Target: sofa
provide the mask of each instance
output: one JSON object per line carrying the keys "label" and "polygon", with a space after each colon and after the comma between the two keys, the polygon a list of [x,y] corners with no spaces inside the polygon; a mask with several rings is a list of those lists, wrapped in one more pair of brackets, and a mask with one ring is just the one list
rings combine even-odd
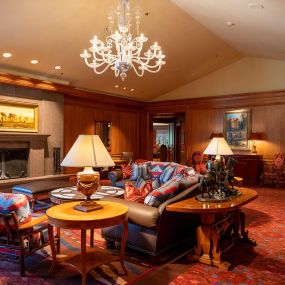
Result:
{"label": "sofa", "polygon": [[[104,197],[103,200],[117,202],[125,205],[129,207],[128,218],[128,236],[126,246],[155,257],[159,256],[182,242],[187,241],[190,246],[194,246],[196,229],[199,224],[199,217],[194,214],[183,213],[166,211],[166,205],[198,195],[200,183],[200,175],[194,172],[192,175],[195,179],[191,186],[180,191],[174,196],[164,201],[156,207],[123,199],[112,197]],[[118,225],[102,229],[102,235],[109,244],[120,242],[122,233],[122,226]],[[109,173],[109,177],[113,185],[118,186],[123,188],[126,183],[136,183],[128,178],[124,179],[122,170],[117,170]],[[154,162],[146,162],[153,165],[153,169],[157,169]],[[179,168],[183,168],[183,166],[176,164],[172,164]]]}

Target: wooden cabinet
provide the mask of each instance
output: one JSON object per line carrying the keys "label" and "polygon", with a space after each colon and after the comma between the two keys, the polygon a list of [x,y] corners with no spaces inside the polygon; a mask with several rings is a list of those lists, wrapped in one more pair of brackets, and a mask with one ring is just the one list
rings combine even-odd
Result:
{"label": "wooden cabinet", "polygon": [[233,156],[237,161],[237,162],[234,168],[235,172],[235,176],[241,177],[244,179],[243,182],[244,185],[259,185],[260,183],[260,177],[262,173],[263,164],[262,159],[262,155],[235,155]]}

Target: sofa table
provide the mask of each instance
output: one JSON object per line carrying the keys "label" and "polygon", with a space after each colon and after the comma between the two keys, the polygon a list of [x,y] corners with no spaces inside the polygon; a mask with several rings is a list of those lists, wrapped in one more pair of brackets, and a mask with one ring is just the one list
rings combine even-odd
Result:
{"label": "sofa table", "polygon": [[[253,190],[245,188],[239,188],[239,191],[243,194],[238,197],[232,199],[232,200],[220,203],[213,203],[201,202],[193,198],[188,199],[169,205],[165,208],[169,211],[192,213],[200,214],[201,225],[196,230],[197,245],[195,248],[195,255],[191,258],[193,259],[209,265],[214,265],[220,268],[228,270],[228,269],[231,264],[222,260],[222,254],[233,246],[234,242],[241,239],[249,242],[253,245],[257,244],[248,238],[248,233],[245,229],[245,215],[240,211],[240,207],[257,198],[257,192]],[[227,238],[225,243],[225,239],[221,239],[222,236]]]}
{"label": "sofa table", "polygon": [[[102,209],[90,212],[82,212],[74,209],[74,206],[79,204],[79,202],[73,202],[60,204],[49,208],[46,213],[48,217],[48,232],[52,254],[52,264],[48,275],[52,275],[54,271],[57,259],[56,254],[56,247],[53,232],[53,227],[71,229],[77,229],[81,230],[81,252],[71,256],[69,256],[57,261],[66,263],[70,265],[82,275],[82,285],[86,285],[86,274],[92,269],[103,264],[118,260],[120,261],[124,273],[127,274],[127,271],[124,265],[124,254],[128,230],[128,207],[118,203],[103,201],[98,202],[104,207]],[[99,228],[109,227],[123,223],[123,229],[120,252],[119,251],[119,256],[115,256],[106,250],[102,250],[95,248],[86,250],[86,230],[89,229],[93,230]]]}

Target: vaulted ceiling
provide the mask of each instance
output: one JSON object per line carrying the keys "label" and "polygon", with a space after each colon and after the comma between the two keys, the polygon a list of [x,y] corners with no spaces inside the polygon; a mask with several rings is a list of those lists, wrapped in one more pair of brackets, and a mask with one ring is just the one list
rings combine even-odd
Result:
{"label": "vaulted ceiling", "polygon": [[[146,101],[156,97],[229,64],[246,55],[279,59],[285,60],[285,0],[262,0],[258,1],[262,9],[248,7],[250,1],[238,0],[129,0],[132,6],[141,6],[143,14],[141,30],[149,39],[146,45],[147,49],[155,40],[161,45],[166,56],[167,63],[158,74],[146,74],[140,79],[131,70],[123,83],[120,78],[116,78],[111,70],[101,75],[96,75],[91,69],[87,67],[79,56],[82,51],[90,46],[89,40],[95,35],[104,40],[107,35],[107,12],[110,7],[116,5],[116,0],[27,0],[23,1],[15,0],[1,0],[0,19],[0,53],[11,52],[13,56],[9,58],[0,57],[0,70],[51,79],[53,78],[79,88]],[[40,62],[35,65],[30,64],[30,59],[36,59]],[[53,68],[57,65],[63,66],[59,71]],[[225,24],[232,21],[233,25]]]}

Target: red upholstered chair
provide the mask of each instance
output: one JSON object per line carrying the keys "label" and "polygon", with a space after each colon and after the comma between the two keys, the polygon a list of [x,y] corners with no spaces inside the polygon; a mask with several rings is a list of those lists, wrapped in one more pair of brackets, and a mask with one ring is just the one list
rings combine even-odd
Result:
{"label": "red upholstered chair", "polygon": [[196,172],[203,174],[207,173],[206,172],[206,165],[203,161],[203,154],[199,151],[194,151],[192,154],[192,165]]}
{"label": "red upholstered chair", "polygon": [[[26,195],[20,194],[0,193],[0,259],[12,261],[20,261],[20,270],[21,276],[25,276],[25,257],[31,254],[49,244],[47,233],[47,217],[44,213],[40,216],[33,217],[31,213],[29,203]],[[46,231],[46,235],[44,235],[44,231]]]}
{"label": "red upholstered chair", "polygon": [[276,187],[279,187],[281,178],[285,178],[284,169],[285,171],[285,154],[283,153],[278,153],[273,156],[273,163],[271,168],[265,170],[262,175],[261,178],[261,185],[263,185],[267,179],[268,182],[268,180],[272,183],[276,185]]}

